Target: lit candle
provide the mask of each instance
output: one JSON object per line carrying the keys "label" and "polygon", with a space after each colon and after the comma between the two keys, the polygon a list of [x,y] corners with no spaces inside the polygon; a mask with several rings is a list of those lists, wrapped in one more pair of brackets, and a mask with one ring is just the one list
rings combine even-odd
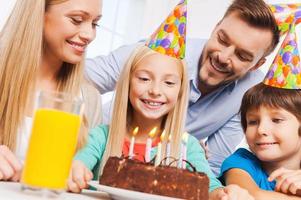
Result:
{"label": "lit candle", "polygon": [[168,140],[166,148],[166,163],[164,164],[169,165],[170,163],[170,158],[171,144],[170,145],[171,139],[171,134],[169,134]]}
{"label": "lit candle", "polygon": [[140,127],[136,127],[133,131],[130,144],[129,153],[129,157],[131,160],[134,156],[134,151],[135,137],[137,135],[139,128]]}
{"label": "lit candle", "polygon": [[152,139],[155,135],[157,130],[157,127],[155,127],[149,132],[146,144],[145,155],[145,160],[146,162],[150,162],[151,158],[150,160],[151,152],[152,143]]}
{"label": "lit candle", "polygon": [[165,135],[165,130],[164,130],[161,135],[160,138],[160,142],[158,144],[157,149],[157,153],[155,162],[155,166],[158,166],[160,164],[162,157],[161,159],[162,149],[162,141],[164,141]]}
{"label": "lit candle", "polygon": [[188,134],[189,133],[185,132],[182,137],[181,148],[181,157],[180,161],[182,162],[181,167],[184,169],[186,169],[186,162],[183,160],[187,160],[187,148]]}

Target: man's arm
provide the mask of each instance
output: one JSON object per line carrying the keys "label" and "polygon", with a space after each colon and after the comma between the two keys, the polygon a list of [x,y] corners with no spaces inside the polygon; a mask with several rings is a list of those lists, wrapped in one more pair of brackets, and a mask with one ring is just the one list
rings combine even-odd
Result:
{"label": "man's arm", "polygon": [[113,51],[108,55],[101,55],[97,57],[86,60],[85,65],[85,77],[91,82],[92,82],[99,92],[103,94],[110,91],[114,90],[115,86],[120,74],[122,69],[132,52],[137,46],[140,43],[135,43],[135,44],[123,46]]}
{"label": "man's arm", "polygon": [[226,158],[235,151],[237,145],[241,142],[244,137],[244,133],[241,127],[240,121],[240,117],[239,115],[235,115],[216,132],[210,136],[209,136],[207,141],[206,143],[208,147],[208,161],[212,171],[213,171],[216,176],[218,176],[220,172],[220,168],[222,164],[225,159]]}

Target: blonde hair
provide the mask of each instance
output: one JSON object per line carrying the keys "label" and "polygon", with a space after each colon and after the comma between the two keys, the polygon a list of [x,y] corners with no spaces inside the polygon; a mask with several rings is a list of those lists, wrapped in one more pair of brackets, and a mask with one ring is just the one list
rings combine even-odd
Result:
{"label": "blonde hair", "polygon": [[[102,165],[100,168],[100,175],[102,172],[103,167],[107,160],[111,156],[121,156],[123,144],[127,129],[127,123],[130,123],[131,111],[132,108],[128,99],[129,97],[130,81],[131,75],[138,63],[146,57],[157,53],[144,45],[136,48],[128,60],[121,74],[117,83],[115,99],[113,113],[111,122],[119,122],[117,123],[112,123],[110,127],[107,141],[106,148],[102,161]],[[178,158],[180,150],[180,144],[183,132],[187,106],[188,86],[187,74],[185,61],[179,59],[179,63],[182,69],[181,86],[179,93],[177,102],[174,108],[167,114],[164,125],[164,129],[166,133],[172,135],[171,146],[171,157]],[[168,137],[165,137],[165,141],[163,141],[162,158],[164,158],[165,153],[165,149]]]}
{"label": "blonde hair", "polygon": [[[40,66],[42,58],[43,46],[43,38],[44,16],[49,6],[54,4],[61,3],[68,0],[18,0],[0,35],[0,123],[0,143],[7,146],[14,151],[16,147],[16,139],[18,129],[22,123],[25,115],[25,109],[29,102],[33,101],[33,92],[36,79],[37,70]],[[76,95],[80,94],[80,86],[83,81],[83,62],[76,64],[64,63],[57,77],[57,90],[67,92]],[[86,121],[79,137],[79,142],[78,147],[82,147],[85,142],[87,127]]]}

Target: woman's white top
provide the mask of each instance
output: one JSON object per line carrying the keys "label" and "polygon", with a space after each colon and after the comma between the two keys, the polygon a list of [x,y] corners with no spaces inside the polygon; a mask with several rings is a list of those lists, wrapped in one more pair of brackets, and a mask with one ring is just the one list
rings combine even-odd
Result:
{"label": "woman's white top", "polygon": [[31,133],[31,129],[33,121],[33,118],[31,117],[27,117],[27,115],[24,119],[22,126],[18,129],[17,136],[17,140],[16,151],[15,153],[18,159],[22,162],[24,162],[27,151],[28,146]]}

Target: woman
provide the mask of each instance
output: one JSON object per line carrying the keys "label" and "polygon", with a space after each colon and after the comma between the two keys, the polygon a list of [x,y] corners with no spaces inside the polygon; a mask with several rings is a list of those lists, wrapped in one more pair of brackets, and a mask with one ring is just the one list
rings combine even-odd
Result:
{"label": "woman", "polygon": [[36,93],[43,90],[50,90],[66,92],[83,99],[85,106],[85,111],[82,129],[79,138],[78,147],[82,147],[85,142],[85,137],[88,129],[100,123],[100,96],[94,88],[88,85],[83,78],[83,63],[85,50],[87,46],[95,37],[97,23],[101,16],[101,0],[17,0],[15,7],[5,26],[0,35],[0,142],[0,180],[7,180],[18,181],[22,167],[21,160],[24,158],[29,138],[34,106],[36,99]]}

